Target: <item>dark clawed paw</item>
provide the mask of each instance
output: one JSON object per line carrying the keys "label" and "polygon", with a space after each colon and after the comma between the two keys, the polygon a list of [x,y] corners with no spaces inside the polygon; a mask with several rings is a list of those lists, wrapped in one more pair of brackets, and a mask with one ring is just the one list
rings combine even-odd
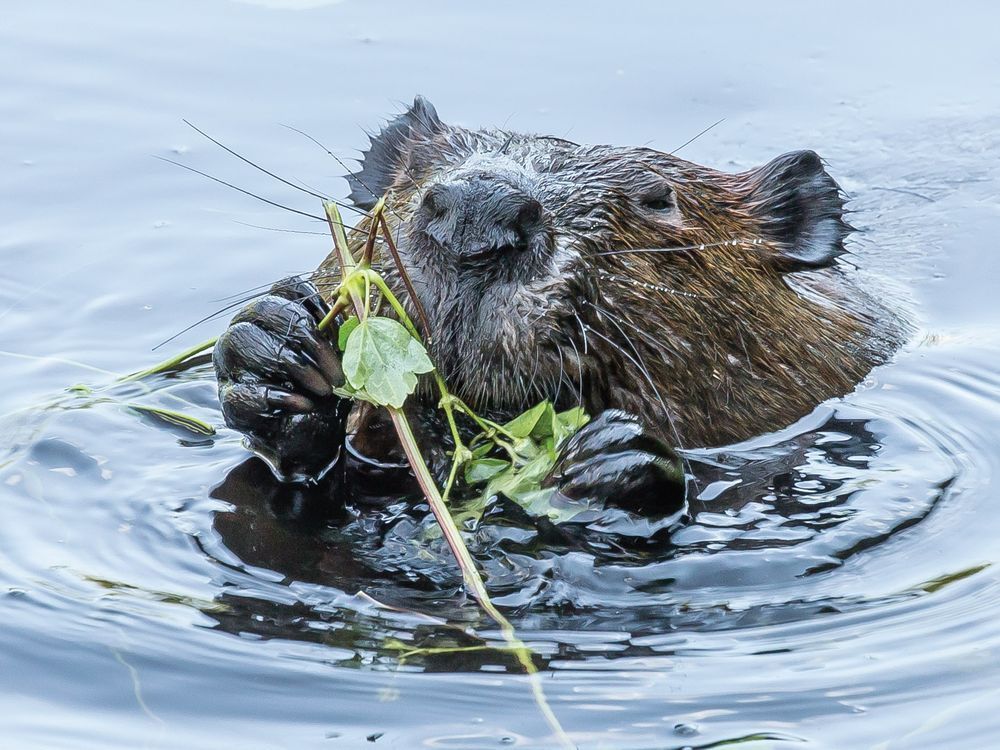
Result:
{"label": "dark clawed paw", "polygon": [[677,454],[658,438],[646,432],[638,418],[615,410],[606,410],[586,425],[567,442],[545,483],[570,499],[612,505],[645,514],[669,515],[684,507],[686,485],[682,463]]}
{"label": "dark clawed paw", "polygon": [[219,384],[219,395],[226,424],[246,435],[252,448],[266,458],[284,476],[314,475],[322,471],[339,452],[349,405],[334,395],[330,387],[344,383],[338,352],[335,347],[336,326],[322,334],[315,329],[329,309],[314,285],[303,280],[291,278],[280,281],[265,295],[243,308],[217,342],[213,357]]}

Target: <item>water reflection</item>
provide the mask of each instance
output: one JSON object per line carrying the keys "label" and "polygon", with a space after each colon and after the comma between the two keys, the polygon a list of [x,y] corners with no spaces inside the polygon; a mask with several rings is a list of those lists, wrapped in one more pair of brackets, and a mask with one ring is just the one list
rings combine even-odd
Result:
{"label": "water reflection", "polygon": [[[691,463],[703,492],[690,519],[681,528],[609,508],[587,522],[563,523],[557,535],[518,508],[500,505],[485,514],[468,541],[486,574],[491,594],[529,627],[570,631],[598,628],[639,635],[655,621],[657,630],[739,629],[880,605],[881,600],[829,593],[805,580],[832,571],[854,556],[921,522],[944,496],[954,477],[954,468],[931,460],[923,467],[895,464],[884,448],[915,439],[901,426],[886,420],[831,416],[817,427],[766,446],[693,455]],[[421,503],[392,496],[379,503],[333,502],[333,479],[318,487],[277,483],[265,463],[252,458],[233,469],[211,495],[232,505],[231,512],[215,514],[214,525],[224,546],[248,566],[293,581],[316,583],[344,592],[365,591],[383,604],[419,612],[461,609],[457,575],[446,547],[435,537],[433,519]],[[231,608],[225,626],[239,632],[314,640],[330,618],[325,602],[316,611],[299,600]],[[480,660],[448,655],[447,662],[457,669],[479,669]],[[453,634],[443,633],[443,647],[431,629],[429,648],[456,647]],[[906,470],[909,492],[901,497],[892,476]],[[615,647],[604,657],[636,657],[642,650]],[[732,600],[742,600],[737,613]]]}

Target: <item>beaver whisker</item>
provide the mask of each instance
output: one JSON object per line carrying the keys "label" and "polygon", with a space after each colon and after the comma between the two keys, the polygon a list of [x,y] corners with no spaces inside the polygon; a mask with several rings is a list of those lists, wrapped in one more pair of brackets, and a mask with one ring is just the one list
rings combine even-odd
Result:
{"label": "beaver whisker", "polygon": [[538,135],[533,137],[540,141],[550,141],[565,144],[572,147],[577,147],[581,145],[564,137],[547,135]]}
{"label": "beaver whisker", "polygon": [[[345,170],[350,173],[351,170],[346,163],[331,150],[321,142],[310,134],[300,129],[290,125],[285,124],[281,124],[281,126],[299,134],[311,141],[333,159]],[[355,175],[358,184],[368,191],[374,199],[378,200],[381,196],[376,194],[365,182]],[[404,220],[388,203],[385,209],[402,221]],[[353,210],[358,210],[357,208],[352,206]]]}
{"label": "beaver whisker", "polygon": [[[326,218],[312,214],[281,204],[251,192],[219,178],[177,161],[157,155],[152,157],[157,159],[200,175],[255,199],[278,208],[318,221],[327,222]],[[348,229],[346,225],[341,225]]]}
{"label": "beaver whisker", "polygon": [[606,316],[614,322],[628,325],[635,333],[643,338],[648,343],[655,347],[659,346],[660,342],[651,337],[649,333],[638,328],[635,324],[630,321],[625,320],[606,309],[587,299],[582,299],[584,303],[589,305],[597,311],[600,316]]}
{"label": "beaver whisker", "polygon": [[689,145],[725,121],[727,118],[723,117],[714,123],[710,125],[678,147],[669,152],[669,155],[674,155],[678,151]]}
{"label": "beaver whisker", "polygon": [[210,314],[205,316],[182,329],[176,333],[152,347],[151,351],[155,351],[193,329],[226,313],[259,297],[264,296],[265,293],[259,293],[239,299],[228,305]]}
{"label": "beaver whisker", "polygon": [[254,224],[233,219],[232,221],[243,226],[249,227],[262,230],[277,232],[301,234],[324,236],[328,237],[330,232],[322,232],[314,231],[272,227]]}
{"label": "beaver whisker", "polygon": [[[311,184],[299,177],[293,175],[292,180],[303,188],[310,191],[320,192],[318,188],[316,188]],[[332,199],[324,198],[324,202],[330,202],[339,205],[337,201]],[[356,207],[354,211],[357,211]]]}
{"label": "beaver whisker", "polygon": [[569,226],[560,227],[559,231],[574,238],[579,245],[585,247],[591,240],[587,235]]}
{"label": "beaver whisker", "polygon": [[555,405],[559,405],[559,400],[564,382],[565,369],[564,366],[564,355],[561,347],[556,347],[555,351],[559,356],[559,373],[553,398],[553,402]]}
{"label": "beaver whisker", "polygon": [[716,295],[703,295],[691,292],[674,289],[673,288],[641,281],[628,277],[623,277],[601,270],[597,270],[598,275],[621,284],[636,286],[655,291],[660,291],[689,298],[704,299],[721,299]]}
{"label": "beaver whisker", "polygon": [[[535,386],[534,379],[537,371],[533,370],[531,374],[524,384],[524,389],[525,395],[522,403],[526,406],[531,404],[532,397],[535,392]],[[535,364],[537,368],[537,359]]]}
{"label": "beaver whisker", "polygon": [[567,341],[572,347],[576,356],[577,372],[578,379],[577,404],[583,406],[583,362],[578,348],[572,337],[567,337]]}
{"label": "beaver whisker", "polygon": [[526,406],[530,405],[530,401],[532,397],[534,385],[533,382],[533,374],[527,378],[524,378],[522,372],[521,383],[521,389],[523,393],[522,405]]}
{"label": "beaver whisker", "polygon": [[[545,371],[540,370],[537,378],[535,378],[536,383],[535,388],[535,402],[547,399],[552,401],[553,405],[557,404],[553,397],[556,390],[559,384],[555,373],[549,370],[550,363],[547,357],[545,360]],[[542,357],[540,352],[538,357],[539,361],[539,367],[542,367]]]}
{"label": "beaver whisker", "polygon": [[[639,368],[646,381],[660,405],[663,411],[664,416],[671,431],[675,445],[680,451],[683,445],[680,433],[676,425],[675,419],[659,390],[654,383],[644,361],[629,337],[619,327],[620,331],[638,359],[633,359],[616,342],[594,329],[590,330],[604,340]],[[690,462],[682,453],[681,458],[685,466],[687,474],[691,477],[695,487],[695,497],[701,494],[701,489],[695,477]]]}
{"label": "beaver whisker", "polygon": [[[260,292],[273,286],[274,282],[271,281],[266,283],[235,292],[225,296],[208,300],[210,302],[222,302],[246,295],[252,292]],[[315,271],[306,271],[289,274],[289,276],[306,276],[311,278]],[[256,295],[247,298],[247,301],[252,300]]]}
{"label": "beaver whisker", "polygon": [[587,334],[587,327],[581,320],[574,310],[573,315],[580,327],[581,332],[583,339],[583,353],[587,354],[589,350],[589,346]]}
{"label": "beaver whisker", "polygon": [[602,251],[595,254],[599,256],[608,256],[632,254],[655,254],[662,253],[666,254],[682,252],[699,251],[711,248],[730,246],[734,247],[743,244],[758,246],[764,244],[764,240],[760,238],[753,239],[735,239],[716,242],[695,244],[686,246],[659,248],[639,248]]}
{"label": "beaver whisker", "polygon": [[184,118],[184,123],[204,137],[224,150],[259,171],[288,186],[321,200],[334,203],[338,206],[367,216],[368,214],[354,205],[334,200],[330,197],[313,189],[298,185],[261,166],[217,140]]}
{"label": "beaver whisker", "polygon": [[205,132],[186,119],[183,119],[184,124],[194,130],[208,140],[255,169],[295,189],[308,194],[321,200],[330,200],[328,196],[301,187],[255,163],[246,157],[227,146]]}
{"label": "beaver whisker", "polygon": [[636,366],[641,372],[657,399],[670,426],[678,446],[682,445],[680,435],[675,426],[673,417],[662,396],[651,377],[647,367],[628,337],[624,334],[626,340],[636,353],[638,359],[631,356],[614,341],[592,327],[588,327],[589,331],[605,341]]}
{"label": "beaver whisker", "polygon": [[508,382],[508,376],[507,376],[509,361],[505,358],[500,361],[502,362],[501,371],[502,375],[499,381],[494,378],[492,386],[493,392],[493,400],[496,402],[500,400],[497,396],[502,395],[502,389],[501,385],[506,382]]}
{"label": "beaver whisker", "polygon": [[[648,366],[629,335],[625,331],[622,327],[620,318],[608,311],[598,307],[592,303],[590,303],[599,313],[603,313],[618,330],[635,356],[635,362],[646,375],[649,381]],[[598,331],[591,329],[596,334],[610,343],[614,344]],[[666,406],[662,398],[657,394],[662,406],[666,412]],[[619,349],[623,354],[623,350]]]}
{"label": "beaver whisker", "polygon": [[541,395],[543,390],[537,387],[536,388],[536,383],[540,361],[541,348],[536,347],[534,360],[534,364],[532,369],[532,373],[529,379],[529,390],[534,393]]}
{"label": "beaver whisker", "polygon": [[[318,287],[334,288],[340,284],[340,274],[323,272],[320,268],[315,270],[291,273],[287,276],[303,276]],[[243,301],[247,302],[263,294],[275,284],[274,280],[218,298],[207,300],[211,302],[219,302],[233,299],[237,297],[244,297]],[[260,292],[245,298],[244,296],[251,292]],[[373,268],[380,269],[381,265],[373,263]]]}
{"label": "beaver whisker", "polygon": [[513,141],[514,137],[514,133],[511,133],[501,147],[498,149],[497,154],[505,154],[507,149]]}
{"label": "beaver whisker", "polygon": [[[209,301],[222,301],[235,298],[232,302],[210,314],[194,322],[153,347],[151,351],[155,351],[198,326],[215,319],[237,307],[244,305],[268,294],[275,282],[270,282],[245,291],[255,291],[254,295],[244,292],[239,292],[227,297],[219,298]],[[315,298],[320,298],[324,296],[321,289],[315,293],[301,297],[302,300],[309,300]],[[339,285],[339,277],[336,285],[331,283],[316,285],[329,287]],[[309,275],[305,274],[294,274],[298,275]]]}

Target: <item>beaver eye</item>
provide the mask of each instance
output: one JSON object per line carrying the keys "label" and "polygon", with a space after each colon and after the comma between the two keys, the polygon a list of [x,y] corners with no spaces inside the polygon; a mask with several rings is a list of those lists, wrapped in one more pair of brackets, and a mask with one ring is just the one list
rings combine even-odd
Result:
{"label": "beaver eye", "polygon": [[667,210],[673,205],[668,199],[662,198],[646,199],[643,204],[646,208],[657,211]]}
{"label": "beaver eye", "polygon": [[674,207],[673,193],[670,188],[663,188],[654,193],[649,194],[643,197],[642,202],[642,206],[648,210],[660,212],[670,210]]}

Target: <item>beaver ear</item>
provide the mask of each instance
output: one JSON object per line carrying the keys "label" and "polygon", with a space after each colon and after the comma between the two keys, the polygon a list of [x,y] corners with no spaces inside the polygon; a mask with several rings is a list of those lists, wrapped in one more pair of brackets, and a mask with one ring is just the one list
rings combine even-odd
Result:
{"label": "beaver ear", "polygon": [[844,220],[844,197],[839,186],[826,171],[819,156],[810,149],[784,154],[748,175],[751,187],[748,197],[749,208],[760,220],[764,238],[777,243],[779,250],[772,256],[780,271],[787,272],[828,266],[845,251],[844,241],[851,228]]}
{"label": "beaver ear", "polygon": [[400,172],[404,170],[412,171],[407,147],[415,139],[430,137],[443,130],[444,126],[430,102],[419,94],[409,109],[387,124],[378,134],[369,136],[370,148],[362,152],[361,166],[359,171],[346,175],[351,190],[350,198],[354,204],[363,209],[370,209],[395,181]]}

